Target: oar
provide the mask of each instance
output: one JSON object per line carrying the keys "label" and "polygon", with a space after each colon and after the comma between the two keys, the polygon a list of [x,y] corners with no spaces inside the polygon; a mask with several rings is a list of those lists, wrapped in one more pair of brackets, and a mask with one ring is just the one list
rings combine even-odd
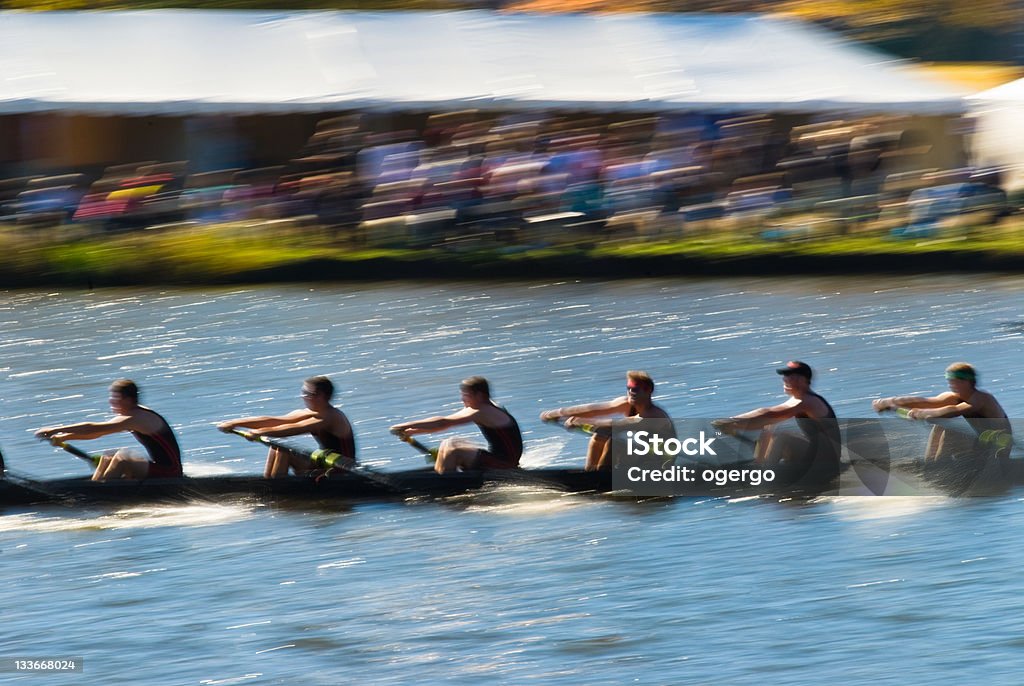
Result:
{"label": "oar", "polygon": [[33,481],[15,474],[8,472],[2,452],[0,452],[0,478],[20,488],[33,494],[33,496],[43,496],[47,499],[51,499],[52,495],[34,485]]}
{"label": "oar", "polygon": [[743,430],[729,431],[723,430],[722,425],[730,422],[730,419],[725,419],[721,420],[712,420],[710,423],[715,430],[725,435],[727,435],[751,446],[756,450],[759,440],[761,434],[761,430],[751,430],[758,432],[758,438],[753,438],[746,434]]}
{"label": "oar", "polygon": [[61,448],[72,455],[90,463],[94,468],[99,462],[102,456],[90,454],[70,444],[63,442],[54,443],[54,445]]}
{"label": "oar", "polygon": [[33,479],[5,470],[2,475],[2,480],[29,494],[32,502],[70,501],[77,499],[73,496],[49,489],[45,488],[43,484]]}
{"label": "oar", "polygon": [[70,497],[46,488],[38,481],[22,475],[11,472],[7,468],[2,452],[0,452],[0,479],[9,483],[31,495],[32,500],[44,501],[65,500],[71,499]]}
{"label": "oar", "polygon": [[68,443],[50,438],[42,438],[39,440],[43,440],[54,446],[62,449],[70,454],[87,462],[94,468],[99,463],[101,456],[90,454]]}
{"label": "oar", "polygon": [[395,483],[392,479],[381,473],[370,469],[364,466],[356,466],[352,458],[330,450],[320,449],[313,451],[308,451],[288,444],[270,437],[252,433],[243,429],[233,428],[227,431],[240,436],[248,440],[262,443],[270,447],[300,455],[309,459],[314,465],[325,469],[336,468],[373,482],[400,493],[408,493],[410,489]]}
{"label": "oar", "polygon": [[566,427],[564,423],[564,418],[550,418],[542,421],[551,424],[559,424],[568,431],[578,431],[587,434],[595,434],[599,428],[592,424],[582,424]]}
{"label": "oar", "polygon": [[429,448],[411,436],[408,436],[399,432],[393,432],[394,435],[404,442],[423,454],[428,463],[432,463],[436,461],[439,450],[438,448]]}

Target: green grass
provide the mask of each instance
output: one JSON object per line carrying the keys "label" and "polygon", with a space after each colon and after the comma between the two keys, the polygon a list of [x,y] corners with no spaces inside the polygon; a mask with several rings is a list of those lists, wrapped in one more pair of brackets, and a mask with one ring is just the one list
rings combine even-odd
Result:
{"label": "green grass", "polygon": [[978,229],[929,240],[895,239],[885,234],[819,237],[801,240],[769,241],[753,236],[730,234],[652,241],[629,240],[595,245],[530,248],[493,244],[457,250],[438,248],[368,248],[338,243],[326,234],[273,223],[224,224],[206,227],[186,227],[108,235],[95,235],[59,229],[43,230],[0,226],[0,282],[7,286],[169,284],[211,284],[273,281],[366,280],[453,278],[611,277],[700,273],[774,273],[834,271],[844,273],[883,271],[942,271],[952,263],[960,270],[1024,269],[1024,225],[1003,223],[998,231]]}

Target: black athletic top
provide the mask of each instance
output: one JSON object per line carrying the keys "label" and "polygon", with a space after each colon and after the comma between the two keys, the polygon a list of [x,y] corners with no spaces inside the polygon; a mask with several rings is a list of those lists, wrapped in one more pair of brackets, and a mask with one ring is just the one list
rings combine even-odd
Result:
{"label": "black athletic top", "polygon": [[158,467],[160,476],[183,476],[180,449],[175,436],[168,422],[159,414],[148,408],[139,405],[139,409],[154,415],[160,420],[161,426],[155,434],[145,434],[135,431],[131,432],[148,453],[151,462]]}
{"label": "black athletic top", "polygon": [[485,426],[477,424],[488,444],[488,452],[502,460],[518,466],[523,450],[523,443],[520,429],[514,417],[504,408],[494,403],[496,408],[503,412],[510,419],[510,425],[498,428]]}
{"label": "black athletic top", "polygon": [[819,394],[810,391],[806,393],[820,400],[828,410],[827,417],[811,417],[805,413],[800,414],[795,417],[798,426],[807,438],[810,444],[807,454],[807,458],[815,458],[838,462],[841,450],[840,433],[835,411],[827,401]]}

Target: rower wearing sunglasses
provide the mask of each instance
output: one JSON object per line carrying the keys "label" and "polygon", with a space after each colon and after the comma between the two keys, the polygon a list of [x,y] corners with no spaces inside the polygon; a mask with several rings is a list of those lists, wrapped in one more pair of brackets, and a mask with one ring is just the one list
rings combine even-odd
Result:
{"label": "rower wearing sunglasses", "polygon": [[668,413],[652,401],[655,385],[651,377],[644,371],[628,371],[627,375],[626,394],[612,400],[545,411],[540,416],[541,420],[549,422],[564,420],[564,425],[567,429],[585,427],[593,430],[588,446],[585,469],[589,471],[611,469],[613,465],[612,452],[612,426],[621,420],[617,416],[631,418],[665,420],[658,423],[657,433],[664,439],[675,436]]}
{"label": "rower wearing sunglasses", "polygon": [[[314,376],[304,381],[301,392],[301,397],[305,407],[281,416],[252,416],[219,423],[217,428],[228,433],[238,429],[247,429],[255,437],[279,438],[307,434],[312,435],[322,449],[338,453],[354,461],[356,454],[354,435],[351,424],[343,412],[330,403],[334,392],[333,383],[325,376]],[[287,476],[290,467],[296,474],[304,474],[315,468],[309,457],[272,446],[269,451],[264,474],[265,478],[279,478]]]}

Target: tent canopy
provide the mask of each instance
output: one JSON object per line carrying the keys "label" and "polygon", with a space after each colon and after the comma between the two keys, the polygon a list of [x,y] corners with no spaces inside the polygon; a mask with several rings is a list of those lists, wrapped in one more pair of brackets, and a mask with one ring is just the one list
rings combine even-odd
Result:
{"label": "tent canopy", "polygon": [[1003,187],[1011,191],[1024,190],[1024,128],[1021,123],[1024,119],[1024,79],[1020,79],[969,97],[971,112],[976,121],[976,132],[972,139],[972,148],[976,164],[983,166],[998,167],[1004,170]]}
{"label": "tent canopy", "polygon": [[889,56],[841,41],[830,33],[797,21],[761,15],[661,14],[543,15],[486,12],[291,12],[158,10],[150,11],[0,13],[0,113],[52,111],[126,115],[279,113],[363,108],[397,110],[468,108],[760,112],[812,112],[946,114],[963,112],[961,96],[902,67]]}
{"label": "tent canopy", "polygon": [[1024,103],[1024,78],[1022,78],[967,97],[974,106],[980,106],[986,103]]}

